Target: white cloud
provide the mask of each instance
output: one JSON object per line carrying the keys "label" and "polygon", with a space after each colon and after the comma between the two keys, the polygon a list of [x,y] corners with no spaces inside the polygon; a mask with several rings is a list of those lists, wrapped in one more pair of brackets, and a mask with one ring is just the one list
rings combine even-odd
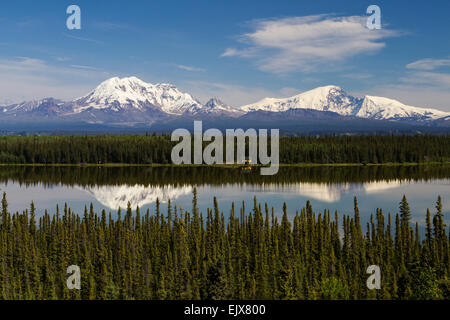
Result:
{"label": "white cloud", "polygon": [[79,65],[71,65],[72,68],[85,70],[100,71],[102,70],[99,69],[91,66]]}
{"label": "white cloud", "polygon": [[406,83],[415,83],[422,84],[444,88],[450,89],[450,74],[446,73],[426,72],[413,72],[404,77],[400,79]]}
{"label": "white cloud", "polygon": [[362,80],[369,79],[373,77],[372,74],[366,73],[346,73],[342,75],[342,76],[346,78],[358,80]]}
{"label": "white cloud", "polygon": [[212,97],[217,97],[225,103],[232,106],[237,107],[255,102],[266,97],[279,97],[277,98],[292,96],[303,91],[293,88],[282,88],[278,90],[271,90],[263,88],[242,86],[224,83],[199,81],[190,81],[180,85],[184,90],[190,93],[204,103]]}
{"label": "white cloud", "polygon": [[450,73],[444,71],[446,67],[450,67],[450,59],[437,59],[425,58],[406,65],[406,68],[411,70],[404,76],[400,79],[401,83],[399,90],[399,94],[404,94],[404,98],[415,102],[423,106],[432,106],[437,107],[445,111],[450,111]]}
{"label": "white cloud", "polygon": [[431,59],[427,58],[416,61],[405,66],[408,70],[396,83],[380,85],[379,87],[373,89],[373,94],[393,98],[410,105],[421,107],[428,107],[437,108],[450,113],[450,73],[442,71],[438,72],[436,70],[450,65],[450,59]]}
{"label": "white cloud", "polygon": [[392,94],[405,102],[415,106],[424,107],[433,107],[450,112],[450,74],[446,73],[426,72],[411,72],[400,79],[400,84],[393,85],[385,89],[386,94]]}
{"label": "white cloud", "polygon": [[181,65],[177,65],[177,68],[187,71],[196,72],[204,72],[205,70],[206,69],[200,68],[199,68],[191,66]]}
{"label": "white cloud", "polygon": [[110,76],[108,73],[88,66],[57,66],[49,64],[44,60],[27,57],[18,57],[14,59],[0,59],[0,101],[10,103],[43,98],[46,97],[53,97],[61,99],[72,99],[88,92],[101,81]]}
{"label": "white cloud", "polygon": [[246,58],[250,58],[256,56],[257,52],[258,51],[254,48],[250,48],[246,49],[238,50],[234,48],[227,48],[224,53],[221,54],[221,57],[230,57],[237,56]]}
{"label": "white cloud", "polygon": [[69,61],[72,59],[68,57],[56,57],[55,60],[60,62],[64,62]]}
{"label": "white cloud", "polygon": [[439,59],[425,58],[427,59],[422,59],[408,64],[407,66],[406,64],[406,68],[411,69],[423,70],[428,71],[434,70],[439,68],[442,67],[450,66],[450,59]]}
{"label": "white cloud", "polygon": [[[427,107],[436,108],[440,110],[450,112],[450,90],[442,90],[441,88],[420,86],[421,85],[407,84],[393,84],[391,85],[386,85],[375,88],[368,92],[367,94],[387,97],[390,98],[395,99],[405,104],[420,107]],[[361,92],[359,95],[366,94]]]}
{"label": "white cloud", "polygon": [[221,54],[221,57],[229,57],[236,56],[240,55],[240,52],[237,50],[233,48],[227,48],[224,53]]}
{"label": "white cloud", "polygon": [[77,40],[88,42],[100,44],[105,44],[103,43],[105,42],[94,39],[83,37],[74,36],[69,34],[63,33],[63,37],[64,35],[65,37]]}
{"label": "white cloud", "polygon": [[400,34],[397,32],[385,29],[377,30],[370,30],[365,27],[367,17],[358,16],[340,17],[328,15],[315,15],[311,16],[283,18],[279,19],[259,20],[253,23],[254,32],[243,34],[239,41],[246,45],[243,49],[227,48],[221,56],[226,57],[238,56],[245,58],[253,58],[257,66],[260,70],[276,73],[284,73],[296,71],[316,71],[319,67],[323,68],[325,64],[340,62],[348,58],[365,53],[372,53],[382,49],[386,44],[380,40]]}
{"label": "white cloud", "polygon": [[45,69],[45,63],[43,60],[26,57],[17,57],[13,60],[0,60],[0,72],[12,71],[17,72],[33,72],[43,70]]}
{"label": "white cloud", "polygon": [[128,24],[119,23],[115,22],[100,21],[92,23],[92,26],[97,29],[103,31],[109,32],[110,31],[131,31],[135,32],[139,30],[139,29],[133,26]]}

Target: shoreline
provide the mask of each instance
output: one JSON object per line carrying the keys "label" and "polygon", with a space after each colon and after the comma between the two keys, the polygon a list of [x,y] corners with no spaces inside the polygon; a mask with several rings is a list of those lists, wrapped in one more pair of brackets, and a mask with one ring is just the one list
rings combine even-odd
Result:
{"label": "shoreline", "polygon": [[[201,164],[184,164],[180,165],[170,164],[161,164],[157,163],[151,164],[139,164],[117,163],[95,164],[96,163],[74,164],[45,164],[41,163],[9,164],[0,163],[0,167],[77,167],[81,168],[86,167],[177,167],[181,168],[202,167],[227,168],[232,169],[250,167],[263,167],[266,165],[256,164],[252,165],[244,164],[215,164],[211,165]],[[450,161],[444,162],[434,162],[412,163],[369,163],[365,164],[361,163],[308,163],[283,164],[279,164],[279,167],[358,167],[381,166],[425,166],[430,165],[434,166],[439,165],[450,165]]]}

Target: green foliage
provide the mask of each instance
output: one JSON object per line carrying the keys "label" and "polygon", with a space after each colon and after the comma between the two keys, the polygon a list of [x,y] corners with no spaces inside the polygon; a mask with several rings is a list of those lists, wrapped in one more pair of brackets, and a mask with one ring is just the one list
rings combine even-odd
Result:
{"label": "green foliage", "polygon": [[[339,217],[337,211],[333,218],[328,211],[315,213],[309,202],[292,217],[284,204],[281,220],[268,205],[259,203],[255,197],[252,213],[247,213],[243,203],[237,216],[233,204],[229,217],[225,218],[216,199],[204,218],[197,206],[197,192],[194,191],[192,214],[168,203],[166,212],[158,200],[156,214],[142,213],[138,207],[134,213],[129,205],[125,212],[119,211],[115,220],[104,212],[98,215],[90,205],[81,217],[66,206],[61,212],[36,217],[34,203],[22,213],[9,213],[5,194],[2,203],[2,222],[0,226],[0,299],[97,299],[101,300],[126,299],[448,299],[450,283],[449,238],[442,221],[442,198],[437,201],[433,227],[428,217],[426,238],[422,241],[409,225],[405,226],[397,215],[394,228],[389,214],[386,225],[383,210],[377,210],[375,218],[371,218],[365,234],[359,224],[361,214],[355,198],[355,215]],[[81,266],[81,291],[66,289],[66,268],[72,264]],[[366,268],[373,263],[381,267],[381,290],[368,290]],[[408,203],[405,197],[401,203],[402,218],[407,216]]]}
{"label": "green foliage", "polygon": [[326,300],[331,300],[344,299],[345,297],[345,289],[340,280],[335,277],[331,277],[333,278],[326,278],[322,279],[320,288],[321,294],[321,298],[325,299]]}
{"label": "green foliage", "polygon": [[428,300],[443,299],[443,292],[439,285],[438,276],[435,270],[431,267],[426,265],[422,266],[417,265],[412,271],[411,282],[411,289],[412,293],[411,298],[418,300]]}
{"label": "green foliage", "polygon": [[[118,164],[171,164],[171,151],[176,142],[172,142],[169,135],[99,135],[95,136],[54,136],[0,137],[0,164]],[[322,164],[356,163],[360,164],[405,163],[448,162],[450,158],[450,135],[357,135],[359,136],[280,137],[280,163],[285,164],[307,163]]]}

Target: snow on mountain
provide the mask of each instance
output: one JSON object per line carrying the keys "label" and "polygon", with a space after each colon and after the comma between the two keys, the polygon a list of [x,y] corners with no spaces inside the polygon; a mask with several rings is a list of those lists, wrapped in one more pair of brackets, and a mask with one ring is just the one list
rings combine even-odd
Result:
{"label": "snow on mountain", "polygon": [[339,201],[344,196],[361,192],[368,194],[372,194],[386,190],[402,187],[401,186],[405,183],[399,180],[393,180],[389,181],[380,181],[361,183],[311,183],[307,182],[279,184],[272,183],[262,184],[255,189],[256,191],[275,192],[273,191],[280,192],[281,191],[286,194],[293,194],[308,198],[311,198],[322,202],[331,203]]}
{"label": "snow on mountain", "polygon": [[2,101],[0,97],[0,110],[3,110],[4,107],[14,104],[14,103],[15,102],[10,99],[3,99]]}
{"label": "snow on mountain", "polygon": [[65,102],[55,100],[51,98],[21,103],[0,108],[0,116],[10,116],[24,118],[39,116],[51,117],[58,116],[68,119],[76,120],[92,123],[108,123],[125,122],[129,123],[144,122],[151,123],[158,119],[176,116],[225,116],[238,117],[244,113],[240,110],[229,106],[217,99],[211,99],[205,106],[189,94],[181,91],[173,85],[164,83],[156,84],[147,83],[135,77],[122,78],[114,77],[103,82],[88,94],[73,101]]}
{"label": "snow on mountain", "polygon": [[141,207],[153,203],[158,199],[163,203],[168,201],[169,199],[174,200],[185,195],[191,194],[193,189],[191,186],[185,186],[177,187],[169,185],[163,186],[148,187],[141,185],[121,185],[117,186],[99,186],[91,188],[79,187],[90,194],[103,205],[111,209],[126,208],[129,201],[134,210],[137,206]]}
{"label": "snow on mountain", "polygon": [[217,98],[211,98],[204,106],[199,112],[199,113],[212,115],[223,115],[234,116],[236,117],[244,114],[245,113],[241,110],[227,105]]}
{"label": "snow on mountain", "polygon": [[29,112],[34,110],[40,106],[44,104],[54,104],[63,103],[60,101],[56,100],[52,98],[46,98],[41,100],[36,100],[25,102],[24,102],[3,107],[2,106],[3,110],[2,111],[6,113],[6,112],[10,113],[19,112]]}
{"label": "snow on mountain", "polygon": [[273,98],[266,98],[256,103],[240,107],[245,112],[259,111],[282,112],[292,109],[311,109],[321,111],[329,111],[337,113],[344,116],[355,116],[363,118],[379,120],[413,120],[418,121],[439,119],[450,115],[450,113],[428,108],[420,108],[406,105],[392,99],[370,96],[366,96],[362,99],[348,95],[344,90],[337,86],[324,86],[300,94],[289,98],[283,98],[279,99]]}
{"label": "snow on mountain", "polygon": [[201,104],[188,93],[183,93],[174,86],[170,84],[153,84],[147,83],[135,77],[120,78],[114,77],[103,82],[89,94],[76,100],[75,101],[74,112],[79,113],[87,109],[109,109],[115,112],[131,109],[141,111],[145,111],[149,109],[158,109],[168,114],[176,115],[180,115],[187,112],[194,113],[202,108]]}
{"label": "snow on mountain", "polygon": [[189,94],[182,92],[176,87],[170,84],[153,84],[147,83],[135,77],[120,78],[114,77],[103,82],[89,94],[74,101],[73,112],[80,113],[89,110],[110,110],[114,112],[135,111],[146,112],[150,110],[158,110],[170,115],[217,115],[238,116],[244,113],[240,110],[236,109],[229,106],[217,99],[212,99],[205,105],[203,105]]}
{"label": "snow on mountain", "polygon": [[266,98],[254,104],[247,105],[240,108],[244,111],[248,112],[260,110],[264,111],[283,112],[292,109],[311,109],[321,111],[330,111],[338,113],[342,115],[353,115],[359,103],[359,99],[347,95],[343,89],[337,86],[330,85],[314,89],[289,98],[283,98],[279,99],[273,98]]}
{"label": "snow on mountain", "polygon": [[44,99],[25,102],[4,107],[1,108],[1,112],[5,115],[8,115],[16,117],[20,117],[24,115],[27,115],[35,117],[47,117],[56,116],[64,112],[63,106],[65,102],[51,98],[46,98]]}
{"label": "snow on mountain", "polygon": [[365,96],[360,109],[355,115],[359,117],[373,119],[380,119],[397,120],[401,119],[424,120],[435,120],[450,115],[450,113],[434,109],[422,108],[415,107],[406,105],[396,100],[381,97],[369,96]]}
{"label": "snow on mountain", "polygon": [[[129,201],[134,210],[137,206],[142,207],[155,202],[157,198],[164,204],[169,200],[174,201],[183,196],[191,194],[193,189],[192,186],[181,186],[177,187],[170,185],[148,187],[141,185],[120,185],[116,186],[78,187],[82,190],[88,193],[104,206],[114,210],[120,208],[125,209]],[[385,190],[401,187],[402,182],[397,179],[392,181],[382,181],[362,183],[337,183],[333,184],[319,183],[293,183],[281,184],[267,183],[256,186],[252,185],[245,186],[249,188],[254,187],[251,191],[278,192],[282,191],[288,194],[294,194],[329,203],[338,201],[344,196],[356,192],[363,192],[366,194],[371,194]]]}
{"label": "snow on mountain", "polygon": [[255,103],[236,108],[227,105],[216,98],[209,100],[204,106],[190,94],[181,91],[173,85],[164,83],[156,84],[147,83],[135,77],[114,77],[103,82],[88,94],[73,101],[65,102],[51,98],[21,103],[0,108],[0,120],[14,119],[33,120],[40,118],[63,119],[92,123],[117,123],[126,124],[145,123],[150,124],[160,120],[171,119],[175,117],[192,116],[210,118],[231,117],[238,118],[242,116],[252,119],[256,116],[268,118],[273,117],[273,112],[278,112],[280,117],[292,119],[307,116],[299,114],[295,115],[290,113],[312,112],[311,118],[331,117],[333,115],[358,117],[379,120],[436,121],[445,125],[448,121],[450,113],[432,109],[420,108],[406,105],[392,99],[370,96],[359,98],[349,95],[340,87],[333,85],[320,87],[288,98],[266,98]]}

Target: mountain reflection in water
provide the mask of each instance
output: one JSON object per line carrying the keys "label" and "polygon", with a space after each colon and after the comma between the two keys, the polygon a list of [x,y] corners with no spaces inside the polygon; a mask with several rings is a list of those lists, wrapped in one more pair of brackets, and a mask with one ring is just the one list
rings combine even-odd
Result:
{"label": "mountain reflection in water", "polygon": [[443,199],[443,209],[447,225],[450,217],[450,166],[407,166],[389,167],[385,166],[367,167],[281,167],[278,175],[271,177],[263,177],[258,174],[242,174],[241,170],[213,168],[136,168],[76,168],[54,167],[19,167],[3,168],[0,172],[0,192],[6,192],[10,212],[23,211],[34,201],[39,216],[46,210],[53,215],[57,204],[61,209],[65,203],[77,213],[83,213],[85,207],[92,203],[96,212],[104,209],[114,215],[119,207],[125,209],[129,201],[134,211],[137,206],[154,214],[156,198],[163,204],[161,211],[166,212],[168,199],[172,200],[172,206],[182,207],[186,211],[192,211],[192,193],[195,185],[198,191],[198,204],[200,211],[205,215],[208,208],[213,208],[213,198],[217,197],[220,210],[227,217],[234,201],[238,214],[243,201],[247,213],[252,210],[254,196],[263,204],[267,203],[269,208],[273,207],[275,215],[281,215],[283,203],[287,205],[289,217],[293,217],[309,200],[317,213],[324,210],[337,211],[341,214],[353,214],[353,197],[357,196],[363,221],[380,208],[395,215],[398,211],[398,205],[404,193],[410,204],[413,221],[423,226],[427,207],[433,214],[437,196],[441,195]]}

